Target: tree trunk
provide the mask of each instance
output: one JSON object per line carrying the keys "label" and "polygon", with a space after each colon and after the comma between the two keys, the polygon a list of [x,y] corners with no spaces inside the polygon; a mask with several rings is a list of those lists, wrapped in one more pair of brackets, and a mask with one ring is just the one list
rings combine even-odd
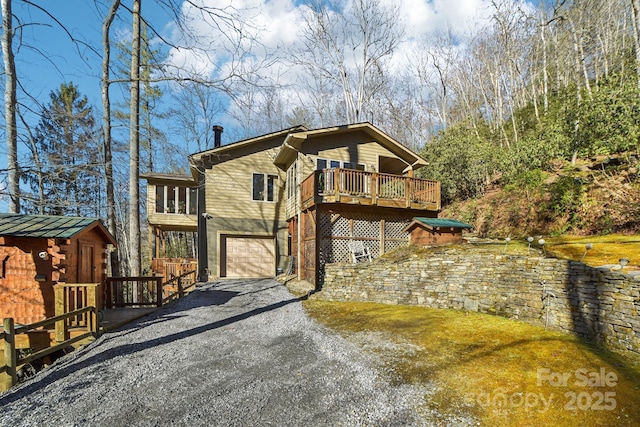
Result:
{"label": "tree trunk", "polygon": [[140,220],[139,160],[139,151],[140,137],[139,133],[140,113],[139,97],[140,85],[139,75],[140,71],[140,41],[141,31],[140,18],[141,0],[134,0],[133,5],[132,43],[131,56],[131,69],[130,108],[130,144],[129,151],[130,157],[129,164],[129,210],[130,222],[129,226],[130,244],[130,275],[139,276],[141,272]]}
{"label": "tree trunk", "polygon": [[12,0],[1,0],[1,8],[3,24],[2,47],[5,77],[5,87],[4,96],[7,151],[8,186],[9,202],[8,209],[10,213],[20,213],[20,204],[19,169],[17,153],[16,96],[16,75],[14,58],[12,46],[13,35],[12,18],[13,20],[12,7]]}
{"label": "tree trunk", "polygon": [[[106,206],[107,228],[114,238],[117,238],[116,214],[112,157],[111,118],[111,109],[109,93],[110,79],[109,67],[110,61],[110,28],[120,4],[120,0],[114,0],[104,21],[102,31],[103,54],[101,92],[102,90],[103,122],[103,135],[105,170]],[[121,276],[118,250],[114,250],[111,254],[111,276]]]}

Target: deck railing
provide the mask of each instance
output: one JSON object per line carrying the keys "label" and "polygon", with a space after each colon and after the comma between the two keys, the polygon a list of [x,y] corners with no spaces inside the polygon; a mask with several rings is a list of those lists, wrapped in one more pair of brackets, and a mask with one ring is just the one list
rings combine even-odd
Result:
{"label": "deck railing", "polygon": [[413,178],[406,176],[337,168],[319,170],[314,172],[301,183],[300,189],[301,201],[303,208],[317,202],[345,202],[340,196],[349,196],[349,201],[360,199],[367,199],[371,205],[383,205],[387,202],[398,202],[397,206],[440,210],[440,185],[438,181]]}
{"label": "deck railing", "polygon": [[111,308],[153,306],[162,307],[162,277],[150,276],[143,276],[141,277],[110,277],[106,279],[106,308]]}
{"label": "deck railing", "polygon": [[164,297],[162,301],[163,304],[176,299],[183,297],[189,289],[195,286],[197,269],[185,272],[167,281],[162,284]]}
{"label": "deck railing", "polygon": [[[59,283],[54,285],[55,305],[55,315],[57,316],[70,313],[88,307],[99,307],[98,294],[99,283],[85,284],[79,284]],[[91,312],[84,312],[72,317],[68,317],[65,321],[65,326],[69,328],[86,327],[88,324],[96,321]]]}

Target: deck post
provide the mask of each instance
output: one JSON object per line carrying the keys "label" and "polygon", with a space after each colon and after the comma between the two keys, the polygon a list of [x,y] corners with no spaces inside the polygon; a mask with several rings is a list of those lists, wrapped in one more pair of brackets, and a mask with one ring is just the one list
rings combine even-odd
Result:
{"label": "deck post", "polygon": [[11,387],[17,383],[17,376],[16,371],[17,365],[17,361],[15,345],[15,337],[14,318],[5,318],[3,322],[4,332],[4,353],[5,365],[7,368],[6,373],[9,378],[9,387]]}
{"label": "deck post", "polygon": [[97,324],[98,316],[98,310],[97,291],[98,284],[87,284],[87,306],[93,307],[93,310],[88,313],[87,318],[87,331],[96,334],[97,330],[99,329]]}
{"label": "deck post", "polygon": [[[54,314],[57,316],[60,315],[65,314],[66,310],[65,309],[66,305],[65,296],[65,288],[60,284],[54,285],[55,305],[55,310]],[[67,333],[66,329],[67,319],[55,321],[55,338],[57,342],[62,342],[66,340]]]}
{"label": "deck post", "polygon": [[405,199],[405,207],[410,209],[411,205],[411,178],[407,177],[404,181],[405,187],[404,191]]}
{"label": "deck post", "polygon": [[160,277],[155,277],[154,279],[156,283],[156,306],[158,307],[162,307],[162,300],[163,302],[162,293],[162,278]]}
{"label": "deck post", "polygon": [[377,199],[378,193],[377,195],[378,189],[378,174],[377,172],[373,172],[371,176],[371,196],[372,204],[373,206],[377,205]]}

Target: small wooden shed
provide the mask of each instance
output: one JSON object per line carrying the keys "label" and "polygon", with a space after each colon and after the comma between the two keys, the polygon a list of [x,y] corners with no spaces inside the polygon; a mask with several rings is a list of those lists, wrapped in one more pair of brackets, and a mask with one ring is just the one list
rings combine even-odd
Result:
{"label": "small wooden shed", "polygon": [[11,317],[19,324],[33,323],[55,315],[54,285],[68,283],[99,283],[97,295],[99,308],[103,305],[103,280],[106,276],[108,245],[115,245],[116,241],[99,219],[89,218],[12,214],[0,213],[0,318]]}
{"label": "small wooden shed", "polygon": [[410,234],[410,244],[420,246],[436,245],[455,244],[463,243],[462,231],[466,229],[468,230],[473,228],[473,226],[453,219],[437,218],[415,217],[410,224],[406,227],[404,231]]}

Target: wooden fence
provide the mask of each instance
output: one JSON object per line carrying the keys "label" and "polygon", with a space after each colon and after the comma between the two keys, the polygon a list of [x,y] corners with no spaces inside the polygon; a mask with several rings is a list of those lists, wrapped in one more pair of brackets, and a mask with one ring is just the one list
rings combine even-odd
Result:
{"label": "wooden fence", "polygon": [[[62,283],[54,285],[55,303],[55,316],[29,325],[15,326],[13,318],[6,318],[3,323],[4,331],[0,332],[0,337],[4,342],[4,365],[0,365],[0,380],[3,375],[9,379],[0,383],[0,390],[7,389],[16,384],[18,368],[85,339],[97,337],[99,330],[98,309],[101,305],[98,294],[99,284],[71,284]],[[119,277],[106,279],[106,308],[160,306],[165,303],[183,297],[196,283],[197,268],[176,276],[163,284],[162,277]],[[16,352],[17,336],[36,332],[49,334],[47,326],[54,326],[55,345],[49,338],[49,346],[20,358]],[[163,296],[163,289],[167,294]],[[74,331],[71,337],[70,331]]]}
{"label": "wooden fence", "polygon": [[185,295],[190,288],[195,287],[197,270],[195,270],[185,272],[162,284],[163,287],[164,297],[162,301],[163,304],[176,299],[181,298]]}
{"label": "wooden fence", "polygon": [[125,307],[161,307],[163,298],[162,295],[162,277],[152,276],[143,276],[141,277],[111,277],[106,279],[106,308],[110,309],[116,307],[120,308]]}
{"label": "wooden fence", "polygon": [[[3,322],[4,331],[0,335],[4,342],[4,366],[0,366],[0,373],[9,378],[4,383],[0,382],[0,387],[10,388],[17,383],[17,371],[20,366],[30,363],[85,339],[96,337],[98,329],[97,320],[97,307],[89,306],[49,318],[39,322],[15,327],[13,318],[5,318]],[[50,325],[55,325],[56,344],[22,357],[18,357],[16,350],[16,339],[18,335],[25,334]],[[85,326],[86,331],[70,338],[68,324],[76,321],[79,317],[87,319]]]}

